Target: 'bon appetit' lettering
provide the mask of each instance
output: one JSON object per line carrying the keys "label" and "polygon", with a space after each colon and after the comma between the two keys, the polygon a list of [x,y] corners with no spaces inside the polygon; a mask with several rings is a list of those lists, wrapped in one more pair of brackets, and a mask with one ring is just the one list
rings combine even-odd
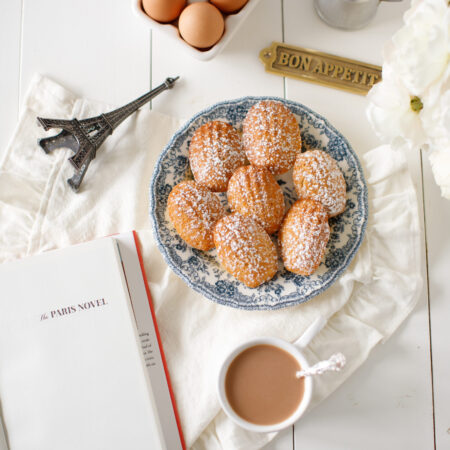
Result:
{"label": "'bon appetit' lettering", "polygon": [[79,303],[76,305],[71,305],[51,310],[42,314],[40,319],[41,321],[50,319],[54,319],[70,315],[76,313],[90,310],[108,305],[108,304],[104,298],[99,298],[101,299],[97,299]]}
{"label": "'bon appetit' lettering", "polygon": [[260,59],[264,63],[266,71],[280,75],[298,78],[307,81],[347,90],[364,95],[369,91],[374,84],[381,80],[381,67],[351,59],[281,43],[273,42],[271,46],[262,50],[260,54]]}
{"label": "'bon appetit' lettering", "polygon": [[284,66],[313,74],[319,74],[344,81],[349,81],[370,87],[380,78],[379,74],[365,70],[358,70],[347,65],[329,62],[321,58],[309,56],[304,54],[291,54],[287,52],[279,52],[277,62],[279,65]]}

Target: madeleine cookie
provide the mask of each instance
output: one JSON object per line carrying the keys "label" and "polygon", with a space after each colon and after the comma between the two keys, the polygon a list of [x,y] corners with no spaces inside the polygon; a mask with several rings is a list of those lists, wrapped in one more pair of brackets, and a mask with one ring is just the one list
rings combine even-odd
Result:
{"label": "madeleine cookie", "polygon": [[229,179],[235,170],[246,163],[246,159],[245,154],[240,136],[236,129],[228,123],[220,121],[212,121],[203,125],[195,131],[189,146],[189,157],[191,170],[196,181],[214,192],[226,192]]}
{"label": "madeleine cookie", "polygon": [[192,247],[202,250],[209,250],[214,247],[213,232],[213,228],[216,222],[226,214],[225,209],[216,195],[205,188],[191,180],[181,182],[174,187],[170,193],[168,199],[168,213],[170,220],[178,233],[185,242]]}
{"label": "madeleine cookie", "polygon": [[258,223],[250,218],[235,213],[224,217],[218,221],[214,229],[214,242],[216,246],[219,260],[224,269],[248,287],[253,288],[271,279],[277,272],[278,261],[276,248],[270,237]]}
{"label": "madeleine cookie", "polygon": [[336,216],[345,210],[346,200],[346,184],[343,175],[334,159],[327,153],[321,150],[311,150],[298,155],[294,166],[293,177],[295,188],[299,198],[310,198],[318,201],[322,203],[330,217]]}
{"label": "madeleine cookie", "polygon": [[281,251],[281,255],[286,269],[294,273],[306,276],[310,275],[318,268],[325,253],[330,234],[327,212],[322,204],[312,199],[303,199],[296,201],[284,218],[279,234],[279,243]]}
{"label": "madeleine cookie", "polygon": [[285,211],[285,206],[283,192],[274,177],[268,169],[251,166],[244,166],[237,169],[233,174],[229,181],[227,194],[229,203],[231,210],[245,216],[251,217],[259,223],[265,230],[269,234],[276,232],[280,227]]}
{"label": "madeleine cookie", "polygon": [[243,123],[243,142],[246,154],[248,159],[252,165],[269,169],[274,174],[281,174],[286,172],[293,166],[296,156],[301,150],[301,139],[299,126],[293,113],[286,106],[279,102],[270,100],[265,100],[257,103],[251,107],[246,116]]}

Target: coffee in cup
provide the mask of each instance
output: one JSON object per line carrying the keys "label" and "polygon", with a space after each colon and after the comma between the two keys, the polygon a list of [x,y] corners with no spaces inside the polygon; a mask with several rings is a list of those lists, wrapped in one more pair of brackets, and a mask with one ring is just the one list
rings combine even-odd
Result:
{"label": "coffee in cup", "polygon": [[296,372],[302,369],[297,359],[287,352],[277,346],[265,344],[257,344],[244,350],[235,357],[229,366],[225,378],[225,391],[228,402],[237,415],[249,422],[260,425],[271,425],[285,421],[296,411],[303,398],[305,387],[304,378],[296,378]]}
{"label": "coffee in cup", "polygon": [[325,319],[320,316],[293,345],[279,338],[267,337],[257,338],[240,345],[231,352],[222,364],[219,375],[218,386],[219,400],[226,414],[236,423],[247,430],[259,432],[269,432],[278,431],[291,425],[299,419],[308,407],[312,396],[313,384],[313,377],[296,378],[296,371],[309,368],[308,362],[301,352],[326,323]]}

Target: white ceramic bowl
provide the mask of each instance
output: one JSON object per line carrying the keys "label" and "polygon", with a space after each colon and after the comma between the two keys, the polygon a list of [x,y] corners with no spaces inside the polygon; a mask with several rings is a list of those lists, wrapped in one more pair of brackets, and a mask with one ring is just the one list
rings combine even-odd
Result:
{"label": "white ceramic bowl", "polygon": [[228,369],[232,361],[242,352],[248,348],[257,345],[271,345],[279,348],[287,352],[296,359],[302,369],[306,369],[310,367],[308,362],[300,350],[306,347],[316,334],[322,329],[327,321],[320,315],[310,326],[300,338],[293,344],[278,338],[270,337],[263,337],[250,340],[238,346],[227,356],[222,365],[219,373],[218,382],[218,394],[220,403],[227,416],[241,427],[250,431],[257,432],[275,432],[286,428],[294,424],[304,414],[308,407],[312,397],[313,389],[313,376],[305,377],[304,392],[302,399],[294,413],[282,422],[269,425],[260,425],[249,422],[240,417],[232,408],[227,399],[225,388],[225,380]]}
{"label": "white ceramic bowl", "polygon": [[[142,23],[146,24],[149,28],[158,30],[176,41],[190,54],[197,59],[207,61],[219,54],[228,43],[239,28],[245,19],[260,0],[249,0],[239,12],[234,14],[226,15],[225,20],[225,30],[223,35],[219,42],[209,49],[204,51],[195,48],[186,43],[181,37],[176,26],[171,23],[165,24],[155,21],[146,14],[142,8],[142,0],[132,0],[132,8],[135,14],[140,18]],[[193,3],[193,1],[188,1],[188,3]]]}

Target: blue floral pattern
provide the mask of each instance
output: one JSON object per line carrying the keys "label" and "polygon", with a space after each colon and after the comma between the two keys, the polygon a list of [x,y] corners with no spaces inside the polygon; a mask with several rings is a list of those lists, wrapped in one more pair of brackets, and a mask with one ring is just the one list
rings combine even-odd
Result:
{"label": "blue floral pattern", "polygon": [[[248,97],[217,104],[197,114],[176,133],[161,154],[156,164],[150,185],[150,216],[156,241],[163,256],[170,268],[191,287],[209,299],[223,305],[250,310],[262,310],[283,308],[307,301],[331,286],[346,269],[361,244],[368,219],[368,192],[360,162],[346,139],[324,118],[303,105],[295,102],[273,97]],[[345,212],[330,220],[331,234],[324,260],[314,274],[308,277],[297,275],[285,270],[280,259],[278,272],[273,279],[254,289],[249,288],[235,279],[221,268],[216,256],[216,251],[202,252],[187,246],[175,231],[166,214],[168,196],[173,186],[191,176],[188,158],[188,146],[194,132],[201,125],[212,120],[225,120],[240,130],[247,111],[256,102],[267,99],[281,101],[295,114],[300,126],[303,142],[303,150],[318,148],[328,152],[337,162],[344,175],[347,186],[347,199]],[[292,170],[277,179],[284,192],[287,208],[297,199],[292,181]],[[227,198],[221,193],[222,202]]]}

